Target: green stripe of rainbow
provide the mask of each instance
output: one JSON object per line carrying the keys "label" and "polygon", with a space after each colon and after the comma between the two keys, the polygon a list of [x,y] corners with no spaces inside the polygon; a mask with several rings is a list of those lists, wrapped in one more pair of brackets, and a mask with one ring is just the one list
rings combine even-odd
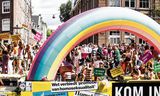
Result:
{"label": "green stripe of rainbow", "polygon": [[147,42],[151,44],[160,52],[160,46],[159,48],[160,42],[160,30],[159,32],[160,27],[157,23],[148,17],[138,12],[129,9],[123,8],[110,7],[106,8],[105,7],[103,8],[98,8],[84,13],[75,17],[68,21],[57,30],[56,33],[49,38],[40,50],[40,51],[35,60],[34,61],[28,76],[28,80],[41,80],[42,76],[47,76],[49,80],[53,80],[60,65],[62,61],[65,57],[70,51],[73,48],[80,42],[88,37],[105,30],[107,31],[114,30],[120,30],[130,32],[146,40],[147,40]]}

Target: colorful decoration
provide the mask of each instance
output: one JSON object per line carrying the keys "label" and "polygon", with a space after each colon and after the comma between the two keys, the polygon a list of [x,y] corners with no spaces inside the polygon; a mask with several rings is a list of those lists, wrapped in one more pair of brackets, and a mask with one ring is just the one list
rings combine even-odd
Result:
{"label": "colorful decoration", "polygon": [[149,17],[143,14],[133,10],[127,8],[111,7],[102,7],[104,8],[99,8],[88,11],[81,14],[77,16],[72,18],[66,22],[54,32],[44,44],[36,56],[32,65],[31,69],[27,78],[29,80],[41,80],[46,75],[49,80],[53,80],[62,61],[65,57],[75,46],[88,37],[101,32],[105,30],[107,31],[114,30],[118,30],[126,32],[129,32],[136,35],[145,40],[150,44],[153,45],[160,53],[160,25],[153,20]]}
{"label": "colorful decoration", "polygon": [[42,33],[36,32],[36,36],[35,34],[34,39],[38,41],[39,43],[42,38]]}

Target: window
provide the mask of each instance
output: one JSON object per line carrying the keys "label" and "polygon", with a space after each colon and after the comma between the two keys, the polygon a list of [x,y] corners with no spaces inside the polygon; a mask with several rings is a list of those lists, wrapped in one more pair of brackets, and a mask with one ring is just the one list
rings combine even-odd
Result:
{"label": "window", "polygon": [[125,38],[125,42],[126,44],[130,44],[131,42],[130,38]]}
{"label": "window", "polygon": [[2,13],[10,13],[10,1],[3,1],[2,4]]}
{"label": "window", "polygon": [[125,35],[130,35],[130,33],[126,32],[125,31]]}
{"label": "window", "polygon": [[115,43],[114,42],[114,38],[111,38],[110,41],[111,44]]}
{"label": "window", "polygon": [[135,7],[135,0],[131,0],[130,5],[130,7]]}
{"label": "window", "polygon": [[125,7],[135,7],[135,0],[125,0]]}
{"label": "window", "polygon": [[108,0],[108,2],[109,6],[114,7],[120,7],[120,0]]}
{"label": "window", "polygon": [[129,0],[125,0],[125,7],[129,7]]}
{"label": "window", "polygon": [[110,38],[110,43],[113,44],[119,44],[120,42],[120,38]]}
{"label": "window", "polygon": [[149,0],[140,0],[140,8],[149,8]]}
{"label": "window", "polygon": [[142,44],[146,44],[146,42],[144,40],[140,39],[139,38],[139,43]]}
{"label": "window", "polygon": [[10,31],[10,19],[2,19],[2,31]]}
{"label": "window", "polygon": [[110,35],[120,35],[120,32],[118,31],[112,31],[111,30]]}

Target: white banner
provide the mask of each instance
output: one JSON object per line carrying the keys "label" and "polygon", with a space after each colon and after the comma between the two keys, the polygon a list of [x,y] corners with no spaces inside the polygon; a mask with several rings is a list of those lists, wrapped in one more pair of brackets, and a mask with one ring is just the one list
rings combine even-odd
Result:
{"label": "white banner", "polygon": [[69,91],[74,91],[89,90],[93,90],[98,88],[98,86],[97,82],[91,81],[84,81],[82,82],[52,82],[52,86],[51,89],[52,87],[52,92],[56,92]]}

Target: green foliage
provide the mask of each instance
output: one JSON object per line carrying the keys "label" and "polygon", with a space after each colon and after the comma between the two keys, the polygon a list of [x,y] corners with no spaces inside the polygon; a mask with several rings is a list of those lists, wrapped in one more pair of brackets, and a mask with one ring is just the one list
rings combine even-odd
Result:
{"label": "green foliage", "polygon": [[70,20],[70,13],[71,9],[72,5],[71,7],[72,4],[70,0],[65,4],[66,3],[61,4],[60,9],[60,17],[59,15],[61,22],[64,22],[68,20],[69,18]]}
{"label": "green foliage", "polygon": [[160,17],[160,8],[155,10],[155,14]]}
{"label": "green foliage", "polygon": [[[154,16],[158,17],[156,16],[160,17],[160,1],[159,1],[155,3],[154,8],[152,11],[154,15]],[[156,3],[157,3],[157,4],[156,5]],[[158,5],[158,3],[159,3],[159,4]]]}
{"label": "green foliage", "polygon": [[50,29],[48,29],[47,32],[47,37],[48,37],[52,34],[52,30]]}

